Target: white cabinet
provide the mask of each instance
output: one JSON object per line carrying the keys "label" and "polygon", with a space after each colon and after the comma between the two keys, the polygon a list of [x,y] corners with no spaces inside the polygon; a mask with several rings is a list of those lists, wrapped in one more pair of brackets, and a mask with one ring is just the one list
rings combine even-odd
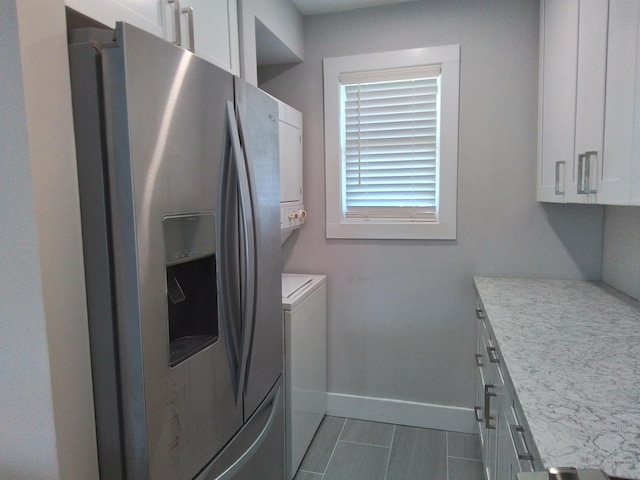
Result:
{"label": "white cabinet", "polygon": [[158,0],[104,0],[100,1],[92,0],[65,0],[65,5],[70,8],[84,15],[109,27],[114,28],[117,21],[124,21],[156,35],[164,38],[163,19],[163,14],[161,6]]}
{"label": "white cabinet", "polygon": [[499,405],[500,413],[498,440],[497,479],[502,480],[517,480],[517,474],[521,472],[529,472],[534,470],[533,464],[534,458],[532,454],[528,451],[526,432],[518,415],[519,410],[515,403],[513,396],[509,395],[501,396]]}
{"label": "white cabinet", "polygon": [[495,350],[482,309],[480,306],[476,312],[479,320],[478,329],[476,358],[477,374],[477,404],[475,408],[481,442],[482,458],[487,480],[497,480],[498,454],[498,430],[501,420],[499,413],[499,393],[503,391],[504,385],[496,363]]}
{"label": "white cabinet", "polygon": [[577,76],[578,0],[547,0],[541,2],[540,35],[540,71],[538,168],[537,197],[539,201],[556,202],[564,202],[566,170],[572,173],[575,130],[575,113],[576,103],[575,88]]}
{"label": "white cabinet", "polygon": [[239,75],[239,50],[237,0],[66,0],[66,5],[82,14],[107,26],[114,28],[116,21],[124,21],[193,51],[199,56],[234,74]]}
{"label": "white cabinet", "polygon": [[237,0],[161,0],[166,18],[165,25],[165,38],[190,50],[200,57],[232,73],[239,75],[239,50]]}
{"label": "white cabinet", "polygon": [[615,204],[633,204],[634,174],[640,151],[638,86],[640,77],[638,54],[640,9],[637,0],[544,0],[541,5],[539,148],[538,155],[538,200],[552,202]]}
{"label": "white cabinet", "polygon": [[599,204],[640,205],[640,59],[640,3],[636,0],[611,0],[609,8],[609,29],[607,53],[607,75],[604,132],[604,152],[599,181],[597,197]]}
{"label": "white cabinet", "polygon": [[515,392],[506,372],[497,343],[491,331],[490,325],[480,302],[476,312],[478,320],[477,349],[475,355],[477,371],[476,378],[476,404],[474,408],[480,437],[483,463],[487,480],[515,480],[518,473],[525,471],[533,471],[535,459],[528,449],[528,442],[533,442],[522,422],[524,416],[517,404]]}
{"label": "white cabinet", "polygon": [[603,140],[607,21],[607,2],[600,0],[544,0],[541,4],[541,57],[538,186],[538,201],[593,203],[592,193],[581,193],[594,191],[596,160],[602,156],[602,144]]}
{"label": "white cabinet", "polygon": [[575,203],[596,203],[597,181],[596,172],[603,155],[605,84],[608,1],[604,0],[579,0],[579,9],[577,53],[578,57],[577,70],[575,124],[575,142],[573,166],[569,176],[565,177],[565,201]]}

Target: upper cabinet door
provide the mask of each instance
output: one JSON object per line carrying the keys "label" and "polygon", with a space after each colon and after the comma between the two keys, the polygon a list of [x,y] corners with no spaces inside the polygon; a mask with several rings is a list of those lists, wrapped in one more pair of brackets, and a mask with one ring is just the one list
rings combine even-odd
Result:
{"label": "upper cabinet door", "polygon": [[544,0],[541,4],[541,58],[538,178],[537,195],[539,201],[583,203],[594,203],[597,189],[597,166],[603,152],[605,80],[608,7],[608,2],[601,0]]}
{"label": "upper cabinet door", "polygon": [[636,0],[543,0],[541,15],[541,55],[538,179],[538,201],[632,205],[640,205],[640,17],[640,3]]}
{"label": "upper cabinet door", "polygon": [[640,64],[637,59],[640,54],[639,24],[640,20],[640,3],[636,0],[611,0],[609,12],[609,30],[607,54],[607,74],[605,120],[604,125],[604,152],[601,164],[597,198],[599,203],[627,205],[640,203],[640,189],[638,183],[640,175]]}
{"label": "upper cabinet door", "polygon": [[598,189],[597,172],[603,156],[605,91],[608,14],[608,0],[579,0],[578,39],[578,53],[575,122],[576,126],[573,168],[566,184],[565,201],[576,203],[595,203]]}
{"label": "upper cabinet door", "polygon": [[66,0],[65,5],[78,12],[111,28],[115,28],[116,21],[123,21],[149,32],[164,38],[162,11],[158,0],[102,0],[98,1],[94,0]]}
{"label": "upper cabinet door", "polygon": [[542,202],[565,202],[565,178],[571,177],[573,170],[575,127],[576,93],[578,49],[578,26],[579,0],[548,0],[541,2],[540,69],[540,96],[537,199]]}
{"label": "upper cabinet door", "polygon": [[237,0],[160,0],[164,3],[165,21],[167,38],[194,52],[198,56],[234,74],[239,75],[239,50]]}

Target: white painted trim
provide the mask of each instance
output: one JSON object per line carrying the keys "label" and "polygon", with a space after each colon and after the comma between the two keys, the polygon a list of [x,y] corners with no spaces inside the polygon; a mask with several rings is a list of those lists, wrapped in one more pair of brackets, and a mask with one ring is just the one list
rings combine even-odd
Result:
{"label": "white painted trim", "polygon": [[[459,114],[460,44],[449,45],[328,58],[323,59],[324,98],[325,180],[326,238],[405,239],[456,240],[457,204],[458,131]],[[365,222],[345,218],[343,211],[342,158],[340,136],[341,114],[340,75],[352,73],[416,67],[415,66],[437,65],[441,68],[440,147],[440,159],[437,165],[439,181],[437,186],[438,206],[438,222],[378,222],[370,220]]]}
{"label": "white painted trim", "polygon": [[335,393],[328,393],[327,415],[334,416],[420,427],[467,433],[478,433],[473,409],[382,398],[368,397]]}

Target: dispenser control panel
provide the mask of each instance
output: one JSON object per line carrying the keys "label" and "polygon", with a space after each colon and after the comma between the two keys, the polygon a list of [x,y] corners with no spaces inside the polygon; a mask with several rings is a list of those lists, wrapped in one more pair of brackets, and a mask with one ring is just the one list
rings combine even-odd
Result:
{"label": "dispenser control panel", "polygon": [[166,264],[170,265],[214,254],[215,250],[215,217],[214,212],[197,212],[172,215],[167,215],[163,219]]}

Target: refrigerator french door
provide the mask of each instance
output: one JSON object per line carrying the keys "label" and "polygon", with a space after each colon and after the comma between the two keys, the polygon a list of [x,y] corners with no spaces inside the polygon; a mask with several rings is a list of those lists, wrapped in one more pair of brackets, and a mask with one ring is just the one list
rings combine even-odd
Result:
{"label": "refrigerator french door", "polygon": [[284,432],[282,382],[282,325],[280,321],[280,259],[277,104],[264,93],[190,53],[130,25],[119,23],[114,31],[86,30],[74,33],[69,48],[81,207],[100,474],[102,480],[257,479],[284,479]]}

